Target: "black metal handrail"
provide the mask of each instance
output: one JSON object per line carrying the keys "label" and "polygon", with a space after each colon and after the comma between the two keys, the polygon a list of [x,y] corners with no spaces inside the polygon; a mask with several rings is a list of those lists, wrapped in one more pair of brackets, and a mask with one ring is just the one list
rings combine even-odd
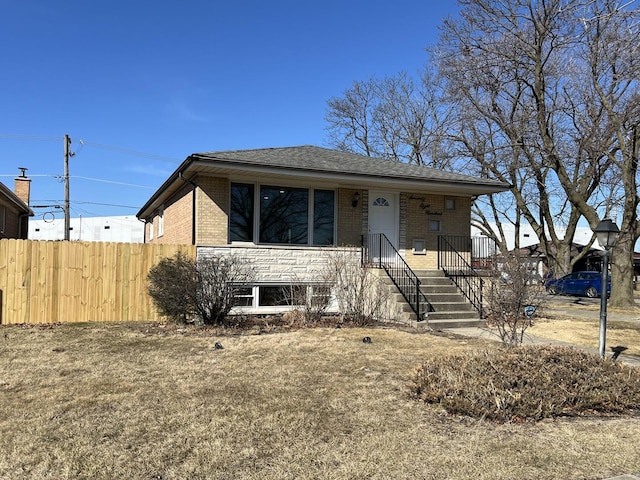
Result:
{"label": "black metal handrail", "polygon": [[434,307],[421,290],[420,286],[421,282],[417,276],[402,257],[394,246],[384,234],[380,233],[376,234],[369,234],[363,249],[363,259],[366,258],[368,263],[373,264],[385,271],[408,303],[416,315],[418,321],[422,321],[427,313],[435,311]]}
{"label": "black metal handrail", "polygon": [[469,252],[469,260],[473,257],[472,250],[471,237],[455,236],[438,236],[438,268],[442,270],[451,279],[461,292],[479,313],[481,318],[483,318],[483,301],[482,294],[484,282],[477,272],[460,252]]}

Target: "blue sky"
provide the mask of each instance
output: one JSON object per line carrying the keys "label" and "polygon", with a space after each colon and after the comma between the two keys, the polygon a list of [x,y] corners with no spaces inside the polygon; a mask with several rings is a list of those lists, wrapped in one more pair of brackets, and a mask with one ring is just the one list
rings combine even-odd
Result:
{"label": "blue sky", "polygon": [[[326,147],[326,101],[340,95],[356,81],[419,70],[427,59],[424,48],[437,40],[437,28],[443,18],[459,11],[455,0],[428,1],[422,0],[312,0],[143,1],[139,0],[0,0],[0,57],[3,68],[0,83],[0,181],[11,188],[19,167],[26,167],[32,180],[31,201],[32,205],[61,205],[63,201],[63,135],[71,136],[70,184],[71,216],[133,215],[186,157],[195,152],[314,144]],[[37,219],[50,210],[60,219],[63,211],[50,207],[34,209]]]}

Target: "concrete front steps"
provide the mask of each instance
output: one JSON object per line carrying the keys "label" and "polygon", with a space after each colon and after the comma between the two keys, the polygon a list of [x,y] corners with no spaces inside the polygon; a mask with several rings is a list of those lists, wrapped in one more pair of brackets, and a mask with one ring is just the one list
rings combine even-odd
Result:
{"label": "concrete front steps", "polygon": [[[415,325],[427,327],[436,330],[451,328],[476,327],[482,327],[486,325],[477,311],[458,289],[456,285],[440,270],[425,270],[413,272],[418,276],[421,283],[421,290],[430,302],[435,311],[428,313],[421,322],[417,322],[417,318],[411,307],[393,284],[390,278],[382,270],[382,274],[386,277],[386,281],[393,290],[393,294],[398,310],[398,321]],[[421,312],[427,310],[427,306],[421,306]]]}

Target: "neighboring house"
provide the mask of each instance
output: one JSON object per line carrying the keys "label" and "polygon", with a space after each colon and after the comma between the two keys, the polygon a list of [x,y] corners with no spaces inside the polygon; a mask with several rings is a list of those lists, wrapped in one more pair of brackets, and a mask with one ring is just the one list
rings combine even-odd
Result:
{"label": "neighboring house", "polygon": [[[70,218],[70,230],[69,239],[80,241],[115,242],[128,243],[144,243],[144,224],[134,216],[81,217]],[[29,224],[29,238],[33,240],[60,240],[64,239],[65,218],[56,218],[52,212],[48,211],[40,215],[38,219],[30,219]]]}
{"label": "neighboring house", "polygon": [[[527,247],[539,243],[539,239],[533,227],[526,223],[521,223],[518,227],[518,245],[521,247]],[[491,222],[490,226],[497,235],[500,235],[500,230],[504,234],[506,242],[507,248],[511,250],[515,248],[516,232],[516,227],[511,223],[506,222],[501,224],[499,228],[497,224]],[[586,245],[590,242],[594,232],[588,227],[580,227],[579,225],[576,229],[573,239],[574,242],[581,245]],[[485,235],[476,227],[472,225],[471,232],[472,237],[481,237]],[[557,234],[562,237],[566,229],[556,224],[554,227]]]}
{"label": "neighboring house", "polygon": [[[549,270],[547,257],[544,254],[539,243],[519,248],[519,255],[522,261],[526,263],[532,285],[542,283],[549,278],[563,275],[555,275]],[[573,271],[599,271],[601,267],[602,250],[595,248],[591,248],[574,242],[571,247],[570,255],[572,259],[576,257],[586,249],[588,249],[582,259],[573,266]],[[550,247],[554,252],[555,248],[551,243]]]}
{"label": "neighboring house", "polygon": [[257,312],[273,310],[272,292],[279,287],[296,283],[312,283],[330,252],[343,250],[366,255],[369,260],[387,259],[389,246],[380,246],[385,239],[396,250],[393,254],[413,270],[438,270],[439,236],[470,237],[471,204],[476,196],[505,190],[507,185],[496,181],[312,146],[198,153],[190,155],[164,183],[138,212],[137,217],[146,222],[145,242],[197,244],[199,254],[235,254],[252,260],[257,272],[256,282],[249,293],[245,303]]}
{"label": "neighboring house", "polygon": [[34,215],[33,211],[29,208],[30,192],[30,180],[25,174],[26,169],[21,169],[21,174],[15,178],[14,192],[0,182],[0,238],[28,239],[28,221],[29,217]]}

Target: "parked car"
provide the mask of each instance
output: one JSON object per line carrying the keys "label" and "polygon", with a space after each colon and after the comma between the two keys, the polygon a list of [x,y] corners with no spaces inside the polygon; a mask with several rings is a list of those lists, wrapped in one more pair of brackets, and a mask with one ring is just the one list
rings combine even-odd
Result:
{"label": "parked car", "polygon": [[[558,294],[573,295],[583,295],[592,298],[601,296],[602,286],[601,273],[594,271],[584,271],[580,272],[575,272],[564,276],[558,279],[547,280],[545,284],[547,292],[554,295]],[[611,292],[611,281],[609,277],[607,293]]]}

